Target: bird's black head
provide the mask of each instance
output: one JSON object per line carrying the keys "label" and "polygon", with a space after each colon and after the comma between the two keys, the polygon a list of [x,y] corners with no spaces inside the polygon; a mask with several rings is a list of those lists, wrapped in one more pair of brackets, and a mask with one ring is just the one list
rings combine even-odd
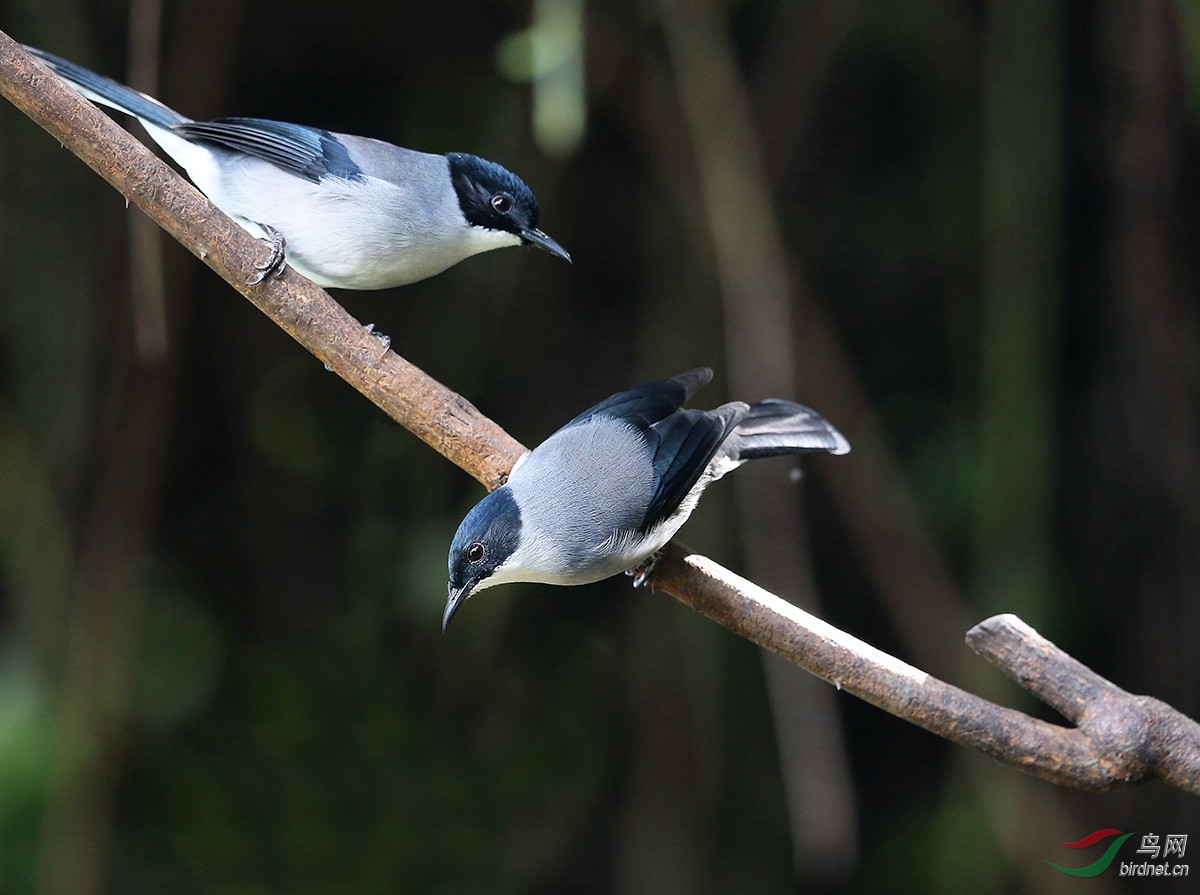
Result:
{"label": "bird's black head", "polygon": [[571,257],[558,243],[538,228],[539,208],[535,195],[520,177],[500,165],[470,154],[450,152],[447,156],[451,179],[463,214],[469,224],[487,229],[510,233],[526,244],[534,245],[569,262]]}
{"label": "bird's black head", "polygon": [[500,582],[492,577],[513,555],[520,544],[522,523],[520,510],[509,487],[501,487],[487,496],[471,510],[460,525],[451,545],[448,560],[449,579],[448,598],[443,617],[443,633],[462,603],[476,591]]}

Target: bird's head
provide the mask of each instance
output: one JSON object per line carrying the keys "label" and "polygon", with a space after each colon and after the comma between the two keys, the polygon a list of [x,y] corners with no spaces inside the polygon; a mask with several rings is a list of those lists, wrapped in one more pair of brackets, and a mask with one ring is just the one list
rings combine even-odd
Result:
{"label": "bird's head", "polygon": [[475,592],[509,579],[497,574],[505,569],[520,546],[522,529],[521,513],[510,489],[504,486],[491,493],[472,509],[460,525],[453,540],[448,557],[449,582],[447,603],[444,611],[442,628],[444,632],[461,605]]}
{"label": "bird's head", "polygon": [[463,214],[470,225],[498,233],[509,234],[514,238],[512,244],[522,243],[535,246],[570,263],[571,257],[558,242],[538,228],[539,210],[537,199],[521,178],[499,164],[466,153],[448,153],[451,180]]}

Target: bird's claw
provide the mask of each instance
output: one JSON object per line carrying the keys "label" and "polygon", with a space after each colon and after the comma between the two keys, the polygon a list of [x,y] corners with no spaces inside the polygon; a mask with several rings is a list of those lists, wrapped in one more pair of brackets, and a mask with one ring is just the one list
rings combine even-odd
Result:
{"label": "bird's claw", "polygon": [[[392,340],[390,336],[381,332],[376,331],[373,323],[364,324],[364,330],[375,338],[379,342],[382,347],[381,357],[386,354],[390,347]],[[326,362],[323,368],[328,372],[332,372],[333,368]]]}
{"label": "bird's claw", "polygon": [[379,342],[382,347],[382,353],[385,354],[390,348],[392,341],[390,336],[381,332],[376,331],[374,323],[369,323],[364,326],[365,331],[373,336]]}
{"label": "bird's claw", "polygon": [[269,225],[258,224],[266,235],[259,240],[267,243],[271,250],[269,255],[265,261],[254,266],[257,273],[253,275],[246,281],[247,285],[257,285],[269,277],[274,278],[282,274],[286,263],[285,252],[286,242],[281,233]]}
{"label": "bird's claw", "polygon": [[632,585],[636,588],[640,588],[650,584],[649,578],[653,573],[661,556],[661,552],[656,552],[637,565],[625,571],[625,575],[633,577]]}

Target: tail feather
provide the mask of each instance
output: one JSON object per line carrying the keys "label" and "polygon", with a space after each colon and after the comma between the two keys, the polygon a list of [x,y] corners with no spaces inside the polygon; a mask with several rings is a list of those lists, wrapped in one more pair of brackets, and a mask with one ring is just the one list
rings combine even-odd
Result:
{"label": "tail feather", "polygon": [[811,452],[825,452],[833,454],[846,454],[851,449],[848,441],[821,415],[808,407],[785,400],[769,399],[750,406],[750,410],[737,426],[727,442],[729,458],[738,463],[749,460],[781,455]]}
{"label": "tail feather", "polygon": [[146,123],[167,129],[190,120],[154,99],[104,76],[100,75],[72,62],[42,50],[27,46],[26,50],[35,56],[57,74],[89,98],[99,103],[134,116]]}

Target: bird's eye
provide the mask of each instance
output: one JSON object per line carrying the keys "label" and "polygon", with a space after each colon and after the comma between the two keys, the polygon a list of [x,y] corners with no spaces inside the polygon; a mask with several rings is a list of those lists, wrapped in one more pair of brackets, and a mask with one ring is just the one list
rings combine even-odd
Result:
{"label": "bird's eye", "polygon": [[513,201],[512,197],[505,193],[499,193],[491,197],[490,203],[494,210],[501,214],[508,214],[511,210],[513,206]]}
{"label": "bird's eye", "polygon": [[466,556],[469,562],[476,563],[480,561],[484,558],[486,551],[484,545],[479,542],[473,542],[466,548]]}

